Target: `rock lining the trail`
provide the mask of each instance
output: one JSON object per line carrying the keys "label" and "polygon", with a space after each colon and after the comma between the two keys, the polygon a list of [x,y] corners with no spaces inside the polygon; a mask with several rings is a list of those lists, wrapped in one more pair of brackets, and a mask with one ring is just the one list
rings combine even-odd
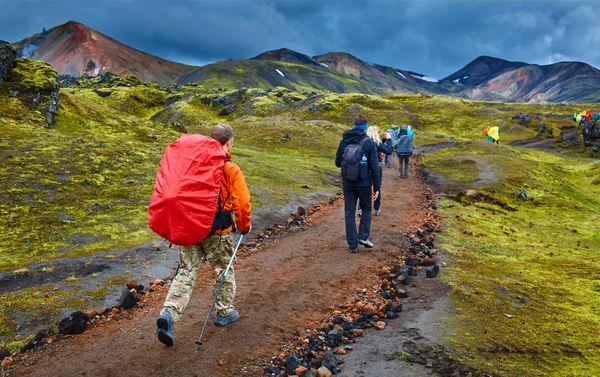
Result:
{"label": "rock lining the trail", "polygon": [[[424,269],[428,278],[436,277],[439,271],[434,244],[437,233],[443,231],[439,225],[441,218],[436,212],[438,196],[432,189],[426,188],[420,203],[425,218],[418,227],[405,235],[411,244],[408,250],[403,250],[403,257],[389,265],[378,268],[368,286],[356,291],[354,295],[348,298],[344,304],[332,309],[332,314],[320,323],[311,323],[304,333],[284,346],[279,356],[274,357],[270,360],[262,360],[260,364],[266,376],[295,376],[299,367],[303,368],[301,376],[334,375],[341,373],[344,360],[341,356],[353,350],[352,345],[370,329],[384,330],[387,325],[386,321],[396,318],[402,314],[402,299],[409,295],[406,286],[410,285],[412,278]],[[456,376],[472,375],[474,370],[457,362],[451,369]],[[448,369],[448,363],[442,363],[443,367]],[[425,269],[425,265],[434,267]]]}
{"label": "rock lining the trail", "polygon": [[[101,326],[106,323],[134,317],[136,312],[146,307],[146,297],[150,297],[155,292],[159,292],[168,288],[176,273],[176,271],[167,277],[148,282],[148,289],[144,291],[144,286],[133,280],[126,283],[127,289],[123,290],[116,306],[107,307],[97,311],[93,309],[74,312],[62,319],[57,334],[54,329],[43,330],[38,333],[35,338],[20,349],[21,354],[43,346],[84,332],[92,328]],[[300,206],[296,212],[292,213],[284,224],[277,223],[258,232],[251,240],[240,245],[240,254],[256,252],[272,240],[285,233],[293,233],[298,232],[312,223],[312,216],[329,206],[333,206],[342,199],[342,193],[338,192],[328,199],[307,209]],[[0,361],[11,356],[9,351],[2,349],[0,353]],[[15,359],[17,365],[20,359]]]}

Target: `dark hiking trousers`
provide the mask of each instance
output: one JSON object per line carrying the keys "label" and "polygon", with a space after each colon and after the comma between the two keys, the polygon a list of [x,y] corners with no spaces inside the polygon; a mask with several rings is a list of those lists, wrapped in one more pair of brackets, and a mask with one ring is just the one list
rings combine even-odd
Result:
{"label": "dark hiking trousers", "polygon": [[400,167],[400,176],[403,177],[407,177],[408,173],[409,166],[409,162],[410,156],[402,155],[398,155],[399,159]]}
{"label": "dark hiking trousers", "polygon": [[[381,201],[381,190],[380,188],[379,195],[375,201],[374,202],[374,206],[373,206],[375,211],[379,210],[380,209]],[[382,179],[383,177],[382,172],[382,168],[380,168],[380,175]]]}
{"label": "dark hiking trousers", "polygon": [[[350,186],[343,186],[345,219],[346,237],[350,250],[356,250],[358,247],[358,240],[366,240],[369,238],[372,215],[372,186],[358,186],[354,187]],[[360,209],[363,210],[357,235],[356,220],[356,212],[357,202],[360,198]]]}

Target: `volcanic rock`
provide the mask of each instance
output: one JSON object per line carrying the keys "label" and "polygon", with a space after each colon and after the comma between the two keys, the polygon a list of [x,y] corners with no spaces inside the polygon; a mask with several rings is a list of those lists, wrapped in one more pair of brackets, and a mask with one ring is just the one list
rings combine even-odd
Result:
{"label": "volcanic rock", "polygon": [[72,313],[67,317],[61,320],[59,324],[59,332],[64,335],[69,334],[79,334],[85,331],[86,327],[86,322],[88,321],[88,317],[81,311],[77,311]]}
{"label": "volcanic rock", "polygon": [[285,358],[286,364],[286,370],[288,374],[293,374],[296,369],[300,364],[300,360],[297,356],[293,354]]}
{"label": "volcanic rock", "polygon": [[219,115],[222,116],[228,115],[232,113],[236,110],[236,106],[234,103],[233,105],[229,105],[225,107],[219,111]]}
{"label": "volcanic rock", "polygon": [[280,375],[279,374],[281,373],[281,369],[273,366],[270,367],[265,369],[266,372],[270,374]]}
{"label": "volcanic rock", "polygon": [[439,272],[439,267],[436,263],[436,265],[434,265],[432,269],[426,269],[426,277],[429,278],[433,278],[437,276]]}
{"label": "volcanic rock", "polygon": [[2,85],[3,81],[8,75],[14,66],[14,61],[17,55],[16,50],[12,46],[8,45],[0,45],[0,85]]}
{"label": "volcanic rock", "polygon": [[140,299],[139,297],[128,290],[124,290],[122,293],[118,303],[117,306],[119,308],[129,309],[135,305]]}
{"label": "volcanic rock", "polygon": [[320,377],[331,377],[332,375],[331,371],[325,367],[323,366],[317,370],[317,375]]}

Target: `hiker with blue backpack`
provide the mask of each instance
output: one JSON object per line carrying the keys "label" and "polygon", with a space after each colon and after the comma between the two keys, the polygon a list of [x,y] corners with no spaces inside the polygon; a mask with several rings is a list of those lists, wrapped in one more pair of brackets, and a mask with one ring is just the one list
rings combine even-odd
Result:
{"label": "hiker with blue backpack", "polygon": [[414,147],[412,139],[408,134],[408,127],[403,125],[400,130],[398,139],[396,145],[396,154],[398,155],[400,164],[400,178],[408,178],[409,161],[410,157],[413,153]]}
{"label": "hiker with blue backpack", "polygon": [[[359,244],[369,248],[375,246],[369,239],[372,216],[372,202],[378,198],[381,184],[380,164],[376,144],[366,133],[368,122],[364,116],[358,116],[354,122],[354,128],[345,132],[340,142],[336,153],[335,162],[336,166],[341,168],[344,199],[344,208],[346,237],[351,253],[357,253]],[[357,233],[355,218],[357,203],[359,199],[362,215]]]}

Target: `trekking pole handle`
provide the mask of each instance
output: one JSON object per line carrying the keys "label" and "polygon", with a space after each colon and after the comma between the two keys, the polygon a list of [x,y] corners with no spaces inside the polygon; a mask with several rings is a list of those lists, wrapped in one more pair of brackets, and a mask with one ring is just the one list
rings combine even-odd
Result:
{"label": "trekking pole handle", "polygon": [[243,233],[239,239],[230,260],[229,264],[224,272],[219,285],[216,292],[209,310],[205,319],[201,333],[198,339],[195,343],[196,344],[196,348],[195,352],[197,352],[199,345],[202,345],[202,340],[206,327],[215,304],[221,289],[223,285],[228,272],[235,259],[236,254],[244,236]]}

